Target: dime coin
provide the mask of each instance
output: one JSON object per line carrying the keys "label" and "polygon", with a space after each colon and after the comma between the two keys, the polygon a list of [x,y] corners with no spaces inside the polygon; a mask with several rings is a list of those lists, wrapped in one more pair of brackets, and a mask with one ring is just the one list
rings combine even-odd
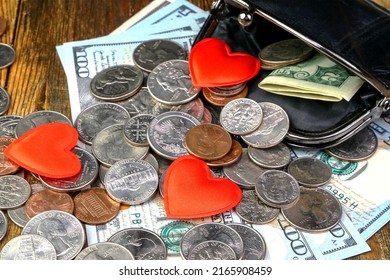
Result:
{"label": "dime coin", "polygon": [[4,213],[0,210],[0,242],[3,239],[7,232],[8,226],[7,218],[6,217]]}
{"label": "dime coin", "polygon": [[233,248],[226,244],[220,241],[212,240],[208,240],[200,243],[194,246],[190,252],[188,256],[188,260],[236,260],[236,256]]}
{"label": "dime coin", "polygon": [[16,55],[14,48],[13,48],[9,45],[2,43],[0,43],[0,70],[9,66],[15,61]]}
{"label": "dime coin", "polygon": [[300,191],[300,187],[297,181],[291,175],[286,172],[278,170],[268,170],[261,174],[257,179],[255,187],[256,193],[261,200],[266,204],[272,207],[284,208],[289,207],[296,203],[299,197]]}
{"label": "dime coin", "polygon": [[10,97],[8,93],[5,89],[0,87],[0,115],[3,115],[8,109],[10,105]]}
{"label": "dime coin", "polygon": [[320,232],[325,231],[335,226],[341,220],[342,214],[342,207],[338,199],[328,191],[321,188],[301,188],[300,196],[297,203],[293,206],[289,208],[283,209],[281,211],[283,215],[290,224],[295,227],[302,230],[312,232]]}
{"label": "dime coin", "polygon": [[227,226],[231,227],[239,233],[243,240],[244,246],[244,255],[242,260],[263,260],[266,255],[266,244],[264,239],[262,235],[257,231],[248,225],[235,223],[231,223]]}
{"label": "dime coin", "polygon": [[287,170],[302,186],[309,187],[318,187],[324,185],[329,182],[332,176],[332,168],[322,161],[316,158],[307,157],[303,157],[295,160],[291,162],[288,166]]}
{"label": "dime coin", "polygon": [[83,142],[87,144],[92,144],[93,140],[100,131],[109,126],[117,124],[123,124],[131,117],[125,108],[117,104],[113,103],[108,103],[106,102],[93,105],[83,110],[77,117],[74,125],[77,130],[79,134],[79,139]]}
{"label": "dime coin", "polygon": [[188,130],[185,136],[185,145],[190,154],[195,156],[204,160],[210,161],[219,159],[223,157],[228,154],[231,149],[232,145],[232,139],[229,133],[225,129],[218,125],[214,124],[200,124],[195,126]]}
{"label": "dime coin", "polygon": [[36,234],[26,234],[24,235],[20,235],[13,238],[7,242],[1,252],[0,257],[1,260],[56,260],[57,257],[54,245],[50,241],[44,237]]}
{"label": "dime coin", "polygon": [[120,207],[120,203],[114,200],[108,195],[106,190],[101,188],[92,188],[79,192],[74,198],[75,209],[74,210],[74,214],[78,219],[84,223],[89,224],[101,224],[109,222],[117,216],[119,212]]}
{"label": "dime coin", "polygon": [[26,214],[25,210],[25,206],[23,204],[23,206],[13,209],[8,209],[7,212],[8,215],[11,220],[18,226],[22,228],[25,226],[29,219]]}
{"label": "dime coin", "polygon": [[111,66],[97,73],[92,79],[90,85],[90,91],[92,95],[101,100],[108,101],[119,101],[127,98],[135,94],[139,90],[142,85],[143,81],[143,72],[138,67],[131,65],[114,65],[116,66]]}
{"label": "dime coin", "polygon": [[155,153],[167,159],[173,160],[183,155],[187,155],[188,152],[184,145],[184,137],[188,130],[195,126],[201,124],[198,120],[192,116],[186,113],[175,111],[163,113],[155,117],[150,123],[147,135],[148,143]]}
{"label": "dime coin", "polygon": [[169,60],[186,60],[187,55],[183,47],[177,43],[173,41],[161,39],[152,39],[144,42],[140,44],[134,49],[133,56],[133,60],[136,65],[143,70],[147,72],[150,72],[156,67],[160,64]]}
{"label": "dime coin", "polygon": [[30,219],[35,216],[45,211],[54,210],[60,210],[72,214],[74,210],[74,203],[72,198],[69,194],[65,193],[60,193],[49,189],[46,189],[41,191],[30,196],[25,205],[25,212],[28,218]]}
{"label": "dime coin", "polygon": [[29,114],[19,120],[15,128],[15,134],[16,138],[18,138],[28,131],[34,128],[44,124],[51,123],[64,123],[72,125],[72,124],[68,117],[60,113],[53,111],[43,110],[45,111],[37,111]]}
{"label": "dime coin", "polygon": [[11,161],[5,156],[4,151],[15,139],[13,138],[0,138],[0,176],[8,175],[16,173],[19,169],[21,167],[17,164]]}
{"label": "dime coin", "polygon": [[113,242],[121,245],[127,248],[133,255],[136,260],[165,260],[167,257],[167,250],[166,246],[161,237],[154,232],[150,230],[143,228],[127,228],[114,233],[108,240],[109,242]]}
{"label": "dime coin", "polygon": [[139,114],[133,117],[132,117],[125,123],[124,128],[124,132],[125,140],[129,142],[131,144],[135,146],[148,146],[147,135],[147,130],[151,121],[153,120],[154,116],[150,114]]}
{"label": "dime coin", "polygon": [[199,243],[210,240],[223,242],[229,246],[233,249],[236,255],[237,259],[242,259],[244,251],[244,247],[242,239],[238,233],[233,229],[224,224],[215,223],[211,222],[205,223],[199,224],[189,229],[183,236],[180,245],[180,253],[183,259],[188,259],[191,252]]}
{"label": "dime coin", "polygon": [[144,160],[138,159],[123,159],[111,166],[105,175],[104,182],[105,187],[110,197],[117,201],[124,204],[133,205],[141,204],[151,198],[157,190],[158,184],[158,174],[154,167],[149,163]]}
{"label": "dime coin", "polygon": [[242,194],[242,198],[239,204],[235,208],[237,215],[244,220],[250,223],[257,224],[266,224],[276,219],[280,212],[279,208],[272,207],[268,205],[261,201],[257,195],[255,190],[245,190]]}
{"label": "dime coin", "polygon": [[160,64],[156,67],[153,70],[149,75],[147,81],[147,86],[152,97],[162,103],[170,105],[178,105],[186,103],[196,98],[201,88],[196,88],[193,86],[188,67],[188,62],[184,60],[170,60]]}
{"label": "dime coin", "polygon": [[2,36],[5,32],[7,28],[7,20],[5,18],[1,17],[0,18],[0,36]]}
{"label": "dime coin", "polygon": [[143,159],[147,154],[149,150],[149,146],[136,146],[132,145],[126,141],[124,136],[123,129],[124,125],[119,124],[117,125],[113,125],[105,128],[97,134],[92,143],[92,153],[100,163],[107,166],[111,166],[118,161],[131,158],[138,159]]}
{"label": "dime coin", "polygon": [[54,245],[57,255],[57,259],[62,260],[69,260],[74,258],[81,250],[84,246],[85,242],[85,233],[84,228],[80,221],[74,216],[66,212],[57,210],[49,210],[39,214],[30,219],[23,229],[22,231],[22,235],[29,234],[37,234],[46,238]]}
{"label": "dime coin", "polygon": [[241,156],[235,163],[223,167],[223,172],[226,177],[244,189],[254,189],[257,177],[267,170],[257,165],[249,158],[247,148],[243,148]]}
{"label": "dime coin", "polygon": [[134,260],[134,257],[130,251],[123,246],[119,244],[111,242],[101,242],[90,245],[82,250],[74,259],[77,260]]}
{"label": "dime coin", "polygon": [[217,106],[222,107],[229,103],[230,101],[241,98],[245,98],[248,94],[248,86],[245,86],[243,90],[236,95],[232,96],[219,96],[214,94],[207,88],[203,88],[202,90],[204,98],[211,104]]}
{"label": "dime coin", "polygon": [[327,150],[328,153],[336,158],[343,160],[352,161],[361,161],[370,158],[374,154],[377,149],[378,145],[378,140],[376,134],[368,127],[366,127],[345,141],[338,145]]}
{"label": "dime coin", "polygon": [[0,176],[0,209],[9,209],[16,208],[22,206],[26,202],[29,197],[31,193],[31,188],[29,183],[24,179],[16,175],[6,175],[4,176]]}
{"label": "dime coin", "polygon": [[229,165],[234,163],[240,159],[243,150],[241,144],[237,141],[232,139],[232,143],[230,151],[223,157],[219,159],[206,162],[208,166],[215,167],[221,167]]}
{"label": "dime coin", "polygon": [[5,138],[15,138],[16,136],[15,129],[19,121],[19,120],[15,119],[17,120],[11,120],[3,123],[0,127],[0,137]]}
{"label": "dime coin", "polygon": [[60,179],[56,178],[51,178],[43,176],[39,176],[40,181],[47,187],[57,192],[71,192],[78,191],[86,187],[90,184],[95,181],[98,175],[98,163],[95,157],[91,153],[86,150],[82,149],[76,146],[73,151],[76,156],[80,159],[81,165],[81,171],[77,174],[71,177],[63,178]]}
{"label": "dime coin", "polygon": [[256,164],[262,167],[271,169],[282,168],[288,165],[291,159],[291,152],[288,146],[281,142],[275,146],[269,148],[265,148],[261,149],[250,146],[248,148],[248,154],[251,160]]}
{"label": "dime coin", "polygon": [[243,135],[248,134],[252,132],[258,128],[262,122],[263,116],[262,108],[260,106],[257,102],[247,98],[240,98],[231,101],[222,108],[220,115],[220,122],[222,126],[229,132],[233,134],[239,135]]}
{"label": "dime coin", "polygon": [[256,130],[249,134],[240,136],[244,142],[251,146],[258,148],[267,148],[275,146],[283,140],[287,133],[289,129],[289,119],[287,113],[279,106],[275,104],[267,102],[260,102],[259,104],[262,109],[263,113],[263,120],[260,126]]}
{"label": "dime coin", "polygon": [[264,64],[274,66],[284,66],[297,63],[302,61],[310,57],[314,53],[314,49],[299,39],[289,39],[276,42],[267,46],[260,51],[259,56],[260,61]]}

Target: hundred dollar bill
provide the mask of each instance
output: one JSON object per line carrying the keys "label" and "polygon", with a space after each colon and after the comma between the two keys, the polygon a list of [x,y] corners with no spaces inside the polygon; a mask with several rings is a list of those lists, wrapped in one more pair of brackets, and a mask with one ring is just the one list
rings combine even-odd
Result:
{"label": "hundred dollar bill", "polygon": [[340,101],[343,99],[349,101],[361,86],[364,82],[360,77],[350,75],[346,69],[332,61],[325,56],[318,53],[308,60],[297,64],[283,67],[273,71],[258,84],[260,88],[273,93],[278,94],[303,98],[328,101]]}
{"label": "hundred dollar bill", "polygon": [[93,41],[90,45],[86,42],[75,44],[65,44],[56,48],[58,52],[67,76],[72,118],[73,122],[81,111],[91,105],[101,102],[90,94],[89,86],[92,79],[97,73],[111,66],[121,64],[134,64],[132,56],[135,48],[140,44],[147,40],[156,39],[165,39],[174,41],[181,45],[188,54],[193,41],[197,33],[193,31],[186,31],[177,33],[169,33],[140,37],[132,41],[127,41],[117,42],[106,37],[104,41],[100,42]]}
{"label": "hundred dollar bill", "polygon": [[[367,244],[361,237],[349,220],[345,213],[340,223],[330,230],[322,233],[309,233],[298,230],[292,227],[281,215],[275,220],[268,224],[262,225],[246,224],[251,226],[263,236],[267,247],[266,259],[275,260],[311,260],[334,259],[344,259],[370,250]],[[167,218],[162,197],[157,194],[154,199],[147,202],[141,205],[134,205],[120,211],[119,215],[108,223],[101,225],[86,225],[87,241],[89,245],[95,243],[107,241],[111,235],[122,229],[134,227],[141,227],[146,228],[155,232],[164,240],[168,250],[168,259],[180,259],[180,241],[185,232],[195,225],[205,222],[211,222],[228,224],[231,223],[244,223],[244,221],[236,214],[234,210],[227,211],[221,214],[200,219],[182,220],[171,219]]]}
{"label": "hundred dollar bill", "polygon": [[319,158],[332,167],[333,173],[331,181],[327,184],[326,188],[333,193],[335,197],[339,199],[345,211],[350,218],[353,224],[365,240],[369,238],[390,221],[390,190],[388,181],[386,177],[390,163],[390,123],[383,118],[370,122],[370,127],[376,134],[379,141],[378,148],[372,157],[367,160],[360,162],[352,162],[335,159],[323,151],[305,151],[297,149],[293,149],[294,155],[298,157],[305,156],[310,156]]}

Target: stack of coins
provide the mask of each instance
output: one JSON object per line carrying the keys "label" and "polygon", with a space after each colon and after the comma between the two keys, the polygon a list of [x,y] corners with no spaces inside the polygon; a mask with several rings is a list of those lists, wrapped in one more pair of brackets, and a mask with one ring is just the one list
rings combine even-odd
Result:
{"label": "stack of coins", "polygon": [[205,87],[202,89],[203,95],[204,98],[211,104],[215,106],[222,107],[224,106],[231,101],[240,98],[245,98],[248,94],[248,87],[246,82],[236,85],[232,86],[220,87]]}

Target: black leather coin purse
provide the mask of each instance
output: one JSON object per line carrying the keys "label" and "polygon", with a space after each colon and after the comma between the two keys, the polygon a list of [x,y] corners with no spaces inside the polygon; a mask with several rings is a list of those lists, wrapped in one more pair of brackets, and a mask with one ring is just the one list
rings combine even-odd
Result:
{"label": "black leather coin purse", "polygon": [[207,37],[215,37],[223,40],[231,47],[232,51],[245,52],[257,57],[261,50],[272,43],[291,38],[298,38],[346,69],[352,74],[361,78],[365,81],[350,101],[343,100],[336,102],[322,101],[274,94],[261,89],[257,85],[272,71],[261,69],[257,75],[248,82],[249,90],[248,98],[261,102],[272,102],[282,107],[289,114],[290,126],[285,142],[293,146],[308,148],[328,148],[343,142],[369,124],[371,120],[378,118],[390,108],[390,13],[369,0],[302,0],[298,1],[286,0],[216,0],[212,5],[210,15],[196,39],[194,44]]}

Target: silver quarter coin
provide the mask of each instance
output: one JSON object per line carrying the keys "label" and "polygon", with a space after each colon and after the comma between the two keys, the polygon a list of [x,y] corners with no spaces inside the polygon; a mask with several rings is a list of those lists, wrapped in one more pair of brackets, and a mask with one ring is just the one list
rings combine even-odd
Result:
{"label": "silver quarter coin", "polygon": [[184,60],[170,60],[160,64],[156,67],[153,70],[149,75],[147,81],[147,86],[149,91],[153,98],[154,98],[160,102],[169,105],[178,105],[186,103],[196,98],[201,88],[196,88],[193,86],[188,67],[188,62]]}
{"label": "silver quarter coin", "polygon": [[8,215],[11,220],[18,226],[22,228],[26,225],[29,219],[26,214],[25,210],[25,206],[23,204],[23,206],[13,209],[8,209],[7,212]]}
{"label": "silver quarter coin", "polygon": [[377,149],[378,145],[378,140],[376,135],[370,127],[365,127],[360,131],[347,140],[336,146],[328,149],[327,152],[328,153],[336,158],[343,160],[350,161],[361,161],[370,158],[374,154]]}
{"label": "silver quarter coin", "polygon": [[251,99],[247,98],[239,98],[231,101],[226,104],[222,109],[220,115],[220,122],[223,127],[229,132],[233,134],[239,135],[243,135],[251,133],[257,129],[260,125],[262,123],[263,115],[262,109],[259,104]]}
{"label": "silver quarter coin", "polygon": [[27,180],[23,179],[23,178],[16,175],[7,175],[5,176],[0,176],[0,209],[11,209],[16,208],[22,206],[26,202],[29,197],[31,193],[31,189],[30,185]]}
{"label": "silver quarter coin", "polygon": [[268,170],[261,174],[257,179],[255,187],[256,193],[261,200],[266,204],[272,207],[284,208],[289,207],[296,203],[299,197],[300,191],[300,187],[297,181],[291,175],[286,172],[278,170]]}
{"label": "silver quarter coin", "polygon": [[59,178],[51,178],[43,176],[39,176],[40,181],[47,187],[55,191],[60,192],[71,192],[78,191],[88,186],[93,182],[94,182],[98,175],[98,169],[99,165],[95,157],[89,152],[85,150],[78,147],[74,147],[73,153],[80,159],[81,165],[81,171],[76,175],[71,177],[58,179]]}
{"label": "silver quarter coin", "polygon": [[153,98],[150,93],[147,87],[141,87],[141,88],[136,94],[129,98],[115,103],[123,107],[127,110],[131,117],[132,117],[139,114],[153,114],[153,110],[154,106],[159,106],[156,104],[162,104]]}
{"label": "silver quarter coin", "polygon": [[212,240],[208,240],[200,243],[194,246],[194,247],[189,254],[188,259],[191,260],[236,260],[236,256],[233,248],[226,244],[220,241]]}
{"label": "silver quarter coin", "polygon": [[152,114],[156,116],[162,113],[172,111],[177,111],[186,113],[193,116],[194,117],[200,121],[203,117],[204,111],[204,105],[201,99],[197,97],[187,103],[179,105],[168,105],[158,102],[156,102],[154,107],[152,109]]}
{"label": "silver quarter coin", "polygon": [[0,87],[0,115],[2,115],[6,113],[10,105],[10,97],[8,93],[5,89]]}
{"label": "silver quarter coin", "polygon": [[302,187],[298,201],[295,205],[289,208],[283,209],[281,211],[283,215],[292,226],[305,231],[314,232],[323,232],[333,227],[340,222],[342,215],[342,207],[338,199],[330,192],[321,188],[306,188]]}
{"label": "silver quarter coin", "polygon": [[151,121],[153,120],[154,116],[149,114],[139,114],[135,116],[130,118],[124,125],[123,132],[124,132],[125,140],[129,142],[131,145],[138,146],[147,146],[149,145],[147,139],[147,130]]}
{"label": "silver quarter coin", "polygon": [[14,119],[16,120],[12,120],[2,123],[0,127],[0,137],[11,138],[16,138],[16,135],[15,130],[20,120],[18,119]]}
{"label": "silver quarter coin", "polygon": [[302,186],[309,187],[318,187],[324,185],[329,182],[332,176],[332,168],[322,161],[320,159],[308,157],[304,157],[291,161],[287,168],[287,172],[291,174]]}
{"label": "silver quarter coin", "polygon": [[108,103],[106,102],[93,105],[83,110],[77,117],[74,125],[77,130],[79,134],[79,139],[83,142],[87,144],[92,144],[93,140],[100,131],[109,126],[117,124],[124,124],[130,117],[130,115],[125,108],[117,104],[113,103]]}
{"label": "silver quarter coin", "polygon": [[187,155],[188,152],[184,145],[184,141],[185,135],[190,128],[200,124],[198,120],[192,116],[186,113],[174,111],[163,113],[155,117],[150,123],[147,135],[148,143],[155,153],[167,159],[173,160],[183,155]]}
{"label": "silver quarter coin", "polygon": [[131,65],[114,65],[116,66],[111,66],[97,73],[92,79],[90,85],[90,90],[92,94],[97,98],[101,100],[108,101],[119,101],[128,98],[133,95],[139,90],[142,85],[143,81],[143,74],[142,70],[135,66]]}
{"label": "silver quarter coin", "polygon": [[138,159],[123,159],[112,165],[107,172],[104,178],[104,184],[108,194],[111,198],[124,204],[133,205],[141,204],[151,198],[158,188],[158,174],[154,167],[149,163],[144,160]]}
{"label": "silver quarter coin", "polygon": [[237,184],[243,189],[254,189],[257,177],[267,170],[257,165],[249,158],[248,153],[248,149],[243,147],[241,156],[238,161],[237,161],[232,164],[223,167],[223,172],[226,177]]}
{"label": "silver quarter coin", "polygon": [[90,245],[82,250],[74,259],[77,260],[134,260],[134,256],[128,249],[121,245],[116,243],[110,242],[101,242]]}
{"label": "silver quarter coin", "polygon": [[27,234],[25,235],[20,235],[13,238],[7,242],[1,252],[0,257],[1,260],[56,260],[57,258],[56,251],[54,246],[49,240],[44,237],[40,235],[34,234]]}
{"label": "silver quarter coin", "polygon": [[147,154],[149,150],[149,146],[136,146],[132,145],[126,141],[124,136],[123,129],[124,126],[120,124],[116,125],[113,125],[105,128],[97,134],[92,143],[92,153],[101,164],[108,166],[112,165],[119,160],[132,158],[135,159],[143,159]]}
{"label": "silver quarter coin", "polygon": [[237,231],[243,240],[244,246],[244,253],[243,260],[264,260],[266,253],[266,244],[264,239],[262,235],[257,231],[251,227],[247,225],[243,224],[232,223],[227,225]]}
{"label": "silver quarter coin", "polygon": [[5,123],[9,121],[18,120],[22,119],[23,117],[19,115],[2,115],[4,116],[0,116],[0,127]]}
{"label": "silver quarter coin", "polygon": [[0,43],[0,70],[9,66],[15,61],[16,55],[14,48],[9,45],[2,43]]}
{"label": "silver quarter coin", "polygon": [[195,246],[202,242],[212,240],[216,241],[220,241],[226,244],[231,247],[234,251],[236,255],[237,259],[242,259],[244,252],[244,248],[243,241],[240,235],[233,229],[224,224],[215,223],[209,222],[211,223],[205,223],[199,224],[189,229],[183,236],[180,245],[180,253],[183,259],[188,259],[191,252]]}
{"label": "silver quarter coin", "polygon": [[239,204],[235,208],[237,215],[244,220],[250,223],[257,224],[266,224],[276,219],[280,212],[280,208],[272,207],[268,205],[261,201],[257,195],[255,190],[245,190],[242,194],[242,198]]}
{"label": "silver quarter coin", "polygon": [[133,60],[136,65],[143,70],[147,72],[150,72],[156,67],[160,64],[169,60],[175,60],[177,59],[182,60],[186,59],[187,55],[183,47],[177,43],[173,41],[161,39],[152,39],[144,42],[140,44],[134,49],[133,56]]}
{"label": "silver quarter coin", "polygon": [[7,232],[8,226],[8,222],[6,217],[4,213],[0,210],[0,241],[4,238]]}
{"label": "silver quarter coin", "polygon": [[267,148],[275,146],[281,142],[285,137],[289,129],[289,119],[287,113],[279,106],[275,104],[267,102],[260,102],[259,105],[261,106],[263,113],[263,120],[260,126],[256,130],[249,134],[241,136],[244,142],[251,146],[258,148]]}
{"label": "silver quarter coin", "polygon": [[63,211],[55,210],[50,210],[41,213],[33,217],[25,226],[22,231],[22,235],[29,234],[37,234],[46,238],[54,245],[57,255],[57,259],[62,260],[69,260],[74,258],[81,250],[84,246],[86,238],[84,228],[82,224],[75,216]]}
{"label": "silver quarter coin", "polygon": [[167,257],[167,249],[165,244],[160,236],[154,232],[150,230],[143,228],[126,228],[115,233],[107,240],[111,242],[117,243],[127,248],[134,256],[135,260],[165,260]]}
{"label": "silver quarter coin", "polygon": [[262,167],[271,169],[282,168],[288,165],[291,160],[291,152],[289,147],[283,143],[280,143],[275,146],[268,148],[261,148],[263,149],[253,147],[248,145],[248,154],[251,160],[256,164]]}
{"label": "silver quarter coin", "polygon": [[38,111],[31,113],[20,119],[15,128],[15,136],[18,138],[28,131],[34,128],[44,124],[51,123],[64,123],[72,125],[72,123],[69,118],[58,112],[45,110],[43,111]]}

